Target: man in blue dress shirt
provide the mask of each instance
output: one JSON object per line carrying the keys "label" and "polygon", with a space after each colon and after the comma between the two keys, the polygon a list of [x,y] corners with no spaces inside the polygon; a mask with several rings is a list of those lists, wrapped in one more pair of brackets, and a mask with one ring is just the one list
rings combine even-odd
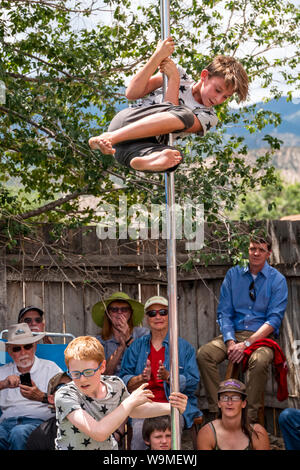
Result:
{"label": "man in blue dress shirt", "polygon": [[[278,336],[281,324],[287,304],[288,291],[285,277],[267,263],[271,253],[271,240],[267,237],[251,239],[249,246],[249,263],[247,267],[235,266],[228,271],[222,284],[217,312],[218,323],[222,334],[198,349],[197,360],[207,397],[209,411],[212,417],[218,412],[217,393],[220,380],[218,365],[227,358],[234,363],[239,363],[243,360],[244,350],[258,340],[269,337],[273,339]],[[248,363],[248,371],[247,390],[249,411],[248,416],[251,422],[256,422],[262,393],[265,389],[269,365],[272,361],[274,356],[273,350],[268,347],[260,347],[252,353]]]}

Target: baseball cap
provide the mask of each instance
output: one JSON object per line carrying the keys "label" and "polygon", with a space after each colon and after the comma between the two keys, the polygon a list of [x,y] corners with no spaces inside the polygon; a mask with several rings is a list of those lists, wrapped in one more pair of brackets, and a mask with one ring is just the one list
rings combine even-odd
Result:
{"label": "baseball cap", "polygon": [[69,383],[72,380],[68,374],[66,373],[68,372],[60,372],[55,375],[49,380],[48,385],[47,394],[51,394],[50,395],[54,394],[55,391],[57,386],[61,383],[62,379],[64,378],[68,379]]}
{"label": "baseball cap", "polygon": [[245,384],[238,380],[236,379],[230,378],[228,379],[223,381],[219,384],[218,395],[225,392],[236,392],[242,394],[245,398],[247,397],[246,388]]}
{"label": "baseball cap", "polygon": [[31,310],[33,310],[39,313],[40,316],[43,316],[44,314],[44,313],[40,308],[32,306],[28,306],[21,309],[18,316],[18,323],[20,323],[22,316],[27,312]]}
{"label": "baseball cap", "polygon": [[151,305],[158,304],[168,307],[168,301],[165,297],[159,296],[152,296],[154,297],[150,297],[146,302],[144,306],[145,312]]}

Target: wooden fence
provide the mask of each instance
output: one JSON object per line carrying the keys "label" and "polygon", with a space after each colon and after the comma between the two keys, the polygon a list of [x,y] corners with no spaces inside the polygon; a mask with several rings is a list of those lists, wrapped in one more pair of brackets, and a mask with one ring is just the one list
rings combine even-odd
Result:
{"label": "wooden fence", "polygon": [[[143,302],[151,295],[158,294],[167,295],[166,254],[166,245],[164,241],[150,240],[142,241],[110,240],[101,241],[97,238],[95,226],[68,232],[67,238],[55,247],[57,251],[50,250],[48,228],[45,227],[42,239],[34,241],[23,239],[16,250],[0,254],[0,328],[5,330],[8,324],[15,323],[20,309],[26,305],[34,305],[43,309],[45,313],[47,331],[71,333],[76,336],[88,334],[95,335],[100,329],[92,322],[91,311],[93,304],[118,289]],[[300,407],[300,377],[298,359],[300,362],[300,323],[299,318],[300,296],[300,221],[272,221],[268,227],[273,239],[273,253],[270,263],[286,276],[289,290],[289,299],[280,337],[280,343],[286,355],[290,371],[288,380],[290,397],[288,401],[280,403],[276,400],[276,386],[274,374],[270,374],[266,395],[266,406],[278,408],[293,406]],[[216,311],[220,287],[226,273],[230,266],[223,264],[213,264],[207,267],[199,264],[192,272],[186,272],[180,268],[180,264],[189,258],[182,241],[177,243],[179,334],[191,343],[196,350],[220,332],[216,322]],[[200,403],[202,407],[206,406],[204,390],[200,387]],[[225,363],[220,369],[224,373]]]}

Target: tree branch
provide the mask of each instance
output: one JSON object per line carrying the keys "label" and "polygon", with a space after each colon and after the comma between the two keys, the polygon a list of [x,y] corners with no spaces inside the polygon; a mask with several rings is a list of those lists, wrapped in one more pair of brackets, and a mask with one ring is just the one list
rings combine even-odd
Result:
{"label": "tree branch", "polygon": [[81,190],[77,190],[74,192],[64,197],[58,199],[42,206],[37,209],[34,209],[30,211],[25,212],[22,214],[18,214],[17,218],[20,219],[27,219],[41,214],[45,212],[48,212],[60,206],[73,199],[75,199],[81,195],[86,194],[88,194],[89,185],[84,186]]}
{"label": "tree branch", "polygon": [[58,4],[53,2],[42,0],[11,0],[10,3],[13,4],[18,4],[22,3],[30,5],[31,4],[38,4],[38,5],[42,4],[49,7],[66,12],[75,13],[90,13],[96,11],[103,11],[108,12],[113,11],[109,9],[97,8],[93,8],[93,6],[96,2],[92,0],[91,5],[91,6],[82,10],[69,8],[63,5],[64,2],[61,2],[61,4]]}
{"label": "tree branch", "polygon": [[49,129],[43,126],[38,125],[37,123],[30,119],[17,112],[7,108],[3,106],[0,106],[0,112],[2,111],[6,114],[12,114],[29,123],[33,126],[39,129],[44,132],[52,138],[56,138],[56,134]]}

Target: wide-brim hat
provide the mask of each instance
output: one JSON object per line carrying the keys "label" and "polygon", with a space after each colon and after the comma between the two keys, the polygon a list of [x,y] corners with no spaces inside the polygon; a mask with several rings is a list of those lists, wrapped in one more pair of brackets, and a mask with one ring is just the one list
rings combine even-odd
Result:
{"label": "wide-brim hat", "polygon": [[107,307],[108,307],[111,302],[116,301],[125,301],[131,306],[132,310],[132,318],[133,326],[139,325],[142,321],[144,314],[144,305],[136,300],[130,298],[129,295],[123,292],[115,292],[108,298],[100,301],[95,304],[92,309],[92,316],[93,320],[98,326],[102,328]]}
{"label": "wide-brim hat", "polygon": [[218,393],[218,397],[221,393],[228,392],[233,392],[240,393],[245,398],[247,397],[246,388],[245,384],[238,380],[233,378],[229,378],[229,379],[222,381],[219,386]]}
{"label": "wide-brim hat", "polygon": [[29,327],[27,323],[19,323],[8,326],[7,340],[6,344],[20,344],[22,345],[34,343],[42,339],[46,334],[46,333],[33,334]]}
{"label": "wide-brim hat", "polygon": [[20,323],[21,319],[25,313],[32,310],[38,312],[41,317],[45,314],[44,313],[40,308],[33,306],[28,306],[21,309],[18,315],[18,323]]}

